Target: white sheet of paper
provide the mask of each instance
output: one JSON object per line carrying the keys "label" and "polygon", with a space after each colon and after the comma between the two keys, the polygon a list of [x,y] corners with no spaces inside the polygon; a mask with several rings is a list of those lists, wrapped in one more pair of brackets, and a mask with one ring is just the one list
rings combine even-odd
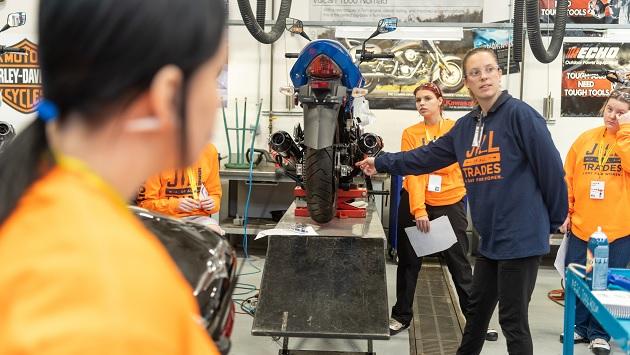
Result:
{"label": "white sheet of paper", "polygon": [[308,225],[304,226],[297,226],[292,228],[276,229],[271,229],[262,231],[258,233],[255,239],[256,240],[266,237],[270,235],[297,235],[314,236],[318,235],[312,226]]}
{"label": "white sheet of paper", "polygon": [[424,256],[443,251],[447,249],[457,242],[457,239],[454,231],[447,216],[442,216],[430,222],[430,233],[423,233],[414,226],[404,229],[415,252],[418,257]]}
{"label": "white sheet of paper", "polygon": [[559,272],[561,277],[564,279],[565,275],[565,262],[568,245],[568,239],[566,233],[560,245],[554,262],[554,266],[558,272]]}

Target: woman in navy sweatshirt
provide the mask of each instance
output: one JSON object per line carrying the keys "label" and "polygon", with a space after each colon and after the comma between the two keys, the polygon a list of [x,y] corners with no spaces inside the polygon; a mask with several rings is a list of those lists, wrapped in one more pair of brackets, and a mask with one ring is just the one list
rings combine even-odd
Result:
{"label": "woman in navy sweatshirt", "polygon": [[568,211],[567,194],[562,161],[541,115],[527,104],[510,96],[506,91],[501,91],[500,84],[502,74],[496,55],[491,49],[477,48],[468,52],[464,59],[465,84],[480,105],[459,120],[449,132],[434,142],[422,147],[404,152],[384,154],[377,158],[368,158],[356,164],[369,176],[377,172],[388,172],[398,175],[411,175],[426,174],[457,162],[461,167],[470,203],[473,224],[481,236],[479,250],[480,256],[475,261],[471,300],[471,315],[467,322],[458,355],[480,354],[489,322],[498,301],[499,307],[499,321],[506,339],[509,355],[533,355],[533,347],[528,320],[528,307],[535,284],[541,255],[549,253],[549,235],[563,223]]}

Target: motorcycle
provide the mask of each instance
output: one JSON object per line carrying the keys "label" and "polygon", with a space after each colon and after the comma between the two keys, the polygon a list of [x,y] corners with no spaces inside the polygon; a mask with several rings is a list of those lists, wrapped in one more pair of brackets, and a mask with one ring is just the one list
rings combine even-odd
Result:
{"label": "motorcycle", "polygon": [[198,303],[201,317],[200,322],[205,328],[208,334],[213,340],[222,355],[228,354],[231,346],[230,338],[232,334],[235,317],[235,309],[232,298],[233,293],[238,277],[238,270],[236,254],[234,250],[225,239],[212,230],[202,225],[169,217],[135,206],[129,206],[130,210],[162,243],[193,290],[193,295]]}
{"label": "motorcycle", "polygon": [[[363,126],[370,121],[369,105],[364,97],[367,93],[361,73],[347,49],[340,43],[333,40],[323,39],[312,41],[299,53],[286,53],[285,58],[298,58],[290,72],[293,86],[281,89],[286,95],[293,96],[296,103],[300,103],[303,109],[304,121],[304,128],[298,124],[295,129],[293,138],[288,132],[279,131],[272,134],[269,139],[270,150],[274,153],[281,173],[293,179],[298,185],[306,190],[306,202],[310,217],[318,223],[328,223],[336,214],[338,189],[349,190],[352,186],[353,178],[359,175],[361,171],[353,165],[367,156],[375,156],[382,148],[382,138],[372,133],[364,133]],[[382,58],[393,58],[393,54],[373,53],[364,49],[367,41],[381,34],[394,31],[397,27],[398,18],[386,18],[379,21],[377,29],[363,44],[363,50],[359,53],[359,62]],[[302,22],[298,20],[289,18],[286,22],[287,31],[311,40],[304,32]]]}
{"label": "motorcycle", "polygon": [[[436,84],[446,93],[455,93],[462,89],[464,82],[463,63],[460,57],[449,55],[445,55],[434,41],[429,40],[421,41],[402,41],[387,51],[394,55],[393,59],[360,64],[360,69],[366,81],[365,87],[370,93],[379,85],[416,85],[424,79]],[[373,45],[375,53],[384,52],[380,47]],[[351,52],[358,49],[358,46],[351,48]]]}

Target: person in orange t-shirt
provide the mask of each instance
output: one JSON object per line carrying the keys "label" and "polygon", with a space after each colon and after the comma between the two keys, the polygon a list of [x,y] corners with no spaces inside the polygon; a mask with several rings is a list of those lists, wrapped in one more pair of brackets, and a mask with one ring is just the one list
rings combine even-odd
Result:
{"label": "person in orange t-shirt", "polygon": [[210,216],[219,212],[222,193],[219,172],[219,159],[217,150],[213,144],[209,143],[195,163],[191,166],[183,169],[174,169],[163,172],[148,179],[140,189],[137,199],[138,206],[151,210],[205,225],[222,235],[226,234]]}
{"label": "person in orange t-shirt", "polygon": [[223,37],[226,19],[223,0],[188,0],[152,2],[150,7],[140,0],[85,0],[81,1],[47,0],[39,3],[39,62],[45,99],[39,102],[37,118],[24,129],[0,156],[0,334],[0,355],[219,355],[205,328],[193,291],[164,246],[129,209],[125,202],[134,196],[145,178],[164,170],[191,165],[212,133],[218,104],[217,79],[227,57],[227,45]]}
{"label": "person in orange t-shirt", "polygon": [[[470,310],[470,295],[472,284],[472,271],[470,263],[467,258],[468,242],[466,231],[468,224],[464,199],[466,192],[461,171],[457,163],[431,173],[430,175],[406,176],[403,183],[398,214],[398,253],[399,261],[397,269],[397,301],[393,308],[390,323],[390,333],[395,334],[409,327],[413,316],[412,306],[418,277],[422,264],[422,258],[417,257],[405,231],[406,227],[415,226],[423,232],[430,232],[430,220],[447,215],[455,232],[458,242],[440,254],[445,261],[453,279],[463,314],[467,316]],[[443,94],[440,88],[434,84],[428,83],[417,87],[414,91],[417,111],[423,117],[423,121],[407,128],[402,132],[401,151],[407,151],[425,145],[447,133],[456,122],[442,117]],[[496,336],[496,331],[489,330],[488,339],[493,340]]]}
{"label": "person in orange t-shirt", "polygon": [[[569,199],[569,214],[560,231],[568,233],[568,244],[565,264],[576,263],[586,265],[586,252],[589,236],[601,226],[609,241],[609,267],[627,268],[630,260],[630,88],[614,90],[602,108],[604,126],[588,130],[578,137],[570,149],[565,162],[566,177]],[[606,354],[610,352],[609,336],[578,299],[576,311],[576,325],[573,340],[577,342],[590,342],[593,352],[597,354]]]}

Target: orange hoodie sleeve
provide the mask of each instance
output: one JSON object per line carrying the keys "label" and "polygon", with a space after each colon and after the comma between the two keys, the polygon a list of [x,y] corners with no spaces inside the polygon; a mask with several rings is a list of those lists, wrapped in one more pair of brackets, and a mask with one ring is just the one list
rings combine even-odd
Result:
{"label": "orange hoodie sleeve", "polygon": [[207,212],[210,214],[214,214],[219,212],[220,208],[222,193],[221,183],[219,173],[219,164],[218,153],[216,148],[211,144],[204,155],[204,165],[206,165],[208,170],[208,177],[204,183],[209,196],[215,201],[215,207],[211,210]]}
{"label": "orange hoodie sleeve", "polygon": [[[427,216],[428,214],[426,210],[425,199],[425,192],[427,188],[428,180],[427,175],[422,175],[414,176],[410,175],[406,177],[409,196],[410,212],[416,219]],[[401,151],[408,151],[416,148],[413,138],[405,129],[401,141]]]}
{"label": "orange hoodie sleeve", "polygon": [[630,174],[630,124],[622,124],[616,136],[617,142],[615,149],[615,153],[620,157],[623,170]]}
{"label": "orange hoodie sleeve", "polygon": [[161,179],[160,175],[155,175],[148,179],[143,186],[144,192],[144,199],[138,199],[138,205],[143,208],[169,215],[175,215],[178,213],[179,199],[175,198],[169,198],[161,196]]}
{"label": "orange hoodie sleeve", "polygon": [[570,148],[566,158],[564,166],[565,174],[565,178],[567,185],[568,194],[569,214],[570,215],[573,213],[575,200],[574,191],[573,181],[574,177],[574,172],[576,161],[576,145],[579,143],[576,140]]}

